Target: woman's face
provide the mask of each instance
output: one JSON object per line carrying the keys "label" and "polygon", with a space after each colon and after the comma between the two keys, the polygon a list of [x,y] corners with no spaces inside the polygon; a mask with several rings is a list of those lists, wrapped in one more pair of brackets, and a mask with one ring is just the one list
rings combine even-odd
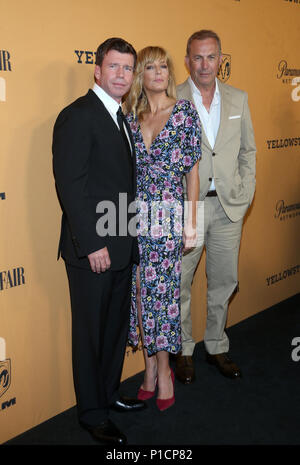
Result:
{"label": "woman's face", "polygon": [[158,92],[167,90],[169,78],[169,72],[167,62],[164,60],[156,60],[146,64],[144,69],[143,76],[143,87],[145,91]]}

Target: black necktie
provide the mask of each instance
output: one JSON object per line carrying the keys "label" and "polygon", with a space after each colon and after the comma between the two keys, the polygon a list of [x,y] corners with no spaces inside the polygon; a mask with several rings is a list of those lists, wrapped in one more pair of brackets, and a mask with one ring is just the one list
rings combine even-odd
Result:
{"label": "black necktie", "polygon": [[126,134],[124,128],[125,121],[125,117],[122,111],[121,107],[119,107],[119,109],[117,113],[117,120],[120,130],[120,132],[127,150],[128,154],[130,157],[131,159],[131,151],[130,146],[127,135]]}

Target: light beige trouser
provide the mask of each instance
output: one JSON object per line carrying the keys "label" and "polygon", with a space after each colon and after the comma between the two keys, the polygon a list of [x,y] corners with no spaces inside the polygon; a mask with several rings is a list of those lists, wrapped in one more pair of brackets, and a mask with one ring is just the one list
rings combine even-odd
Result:
{"label": "light beige trouser", "polygon": [[187,254],[183,256],[182,265],[181,288],[182,355],[193,355],[195,343],[192,336],[191,301],[191,288],[194,274],[202,253],[204,245],[206,249],[207,300],[207,319],[204,340],[205,347],[208,353],[213,354],[228,352],[229,348],[229,340],[224,330],[227,318],[228,304],[229,299],[238,284],[238,259],[243,219],[237,222],[231,222],[225,213],[217,197],[206,197],[204,204],[204,243]]}

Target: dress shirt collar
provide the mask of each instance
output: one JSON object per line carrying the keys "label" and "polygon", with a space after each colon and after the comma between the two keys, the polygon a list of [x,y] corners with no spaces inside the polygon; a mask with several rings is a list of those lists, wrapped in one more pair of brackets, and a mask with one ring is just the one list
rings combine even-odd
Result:
{"label": "dress shirt collar", "polygon": [[[211,105],[218,105],[220,101],[220,94],[217,77],[215,80],[216,85],[213,99]],[[191,88],[192,94],[194,94],[199,95],[197,96],[201,98],[201,104],[202,102],[202,96],[200,91],[195,84],[191,78],[190,76],[188,79]]]}
{"label": "dress shirt collar", "polygon": [[120,106],[120,104],[103,90],[98,84],[94,83],[93,90],[102,102],[107,109],[112,115],[116,115],[117,112]]}

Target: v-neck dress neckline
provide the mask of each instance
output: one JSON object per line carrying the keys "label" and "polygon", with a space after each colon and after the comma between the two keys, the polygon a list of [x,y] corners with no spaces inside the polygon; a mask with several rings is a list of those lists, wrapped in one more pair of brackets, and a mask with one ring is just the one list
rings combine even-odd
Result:
{"label": "v-neck dress neckline", "polygon": [[155,142],[166,129],[169,124],[172,117],[175,112],[178,101],[176,101],[170,114],[165,124],[161,130],[152,141],[149,147],[149,152],[147,149],[142,132],[141,127],[141,125],[138,121],[138,130],[140,134],[141,142],[143,145],[145,149],[145,150],[150,157],[151,153],[151,149]]}

